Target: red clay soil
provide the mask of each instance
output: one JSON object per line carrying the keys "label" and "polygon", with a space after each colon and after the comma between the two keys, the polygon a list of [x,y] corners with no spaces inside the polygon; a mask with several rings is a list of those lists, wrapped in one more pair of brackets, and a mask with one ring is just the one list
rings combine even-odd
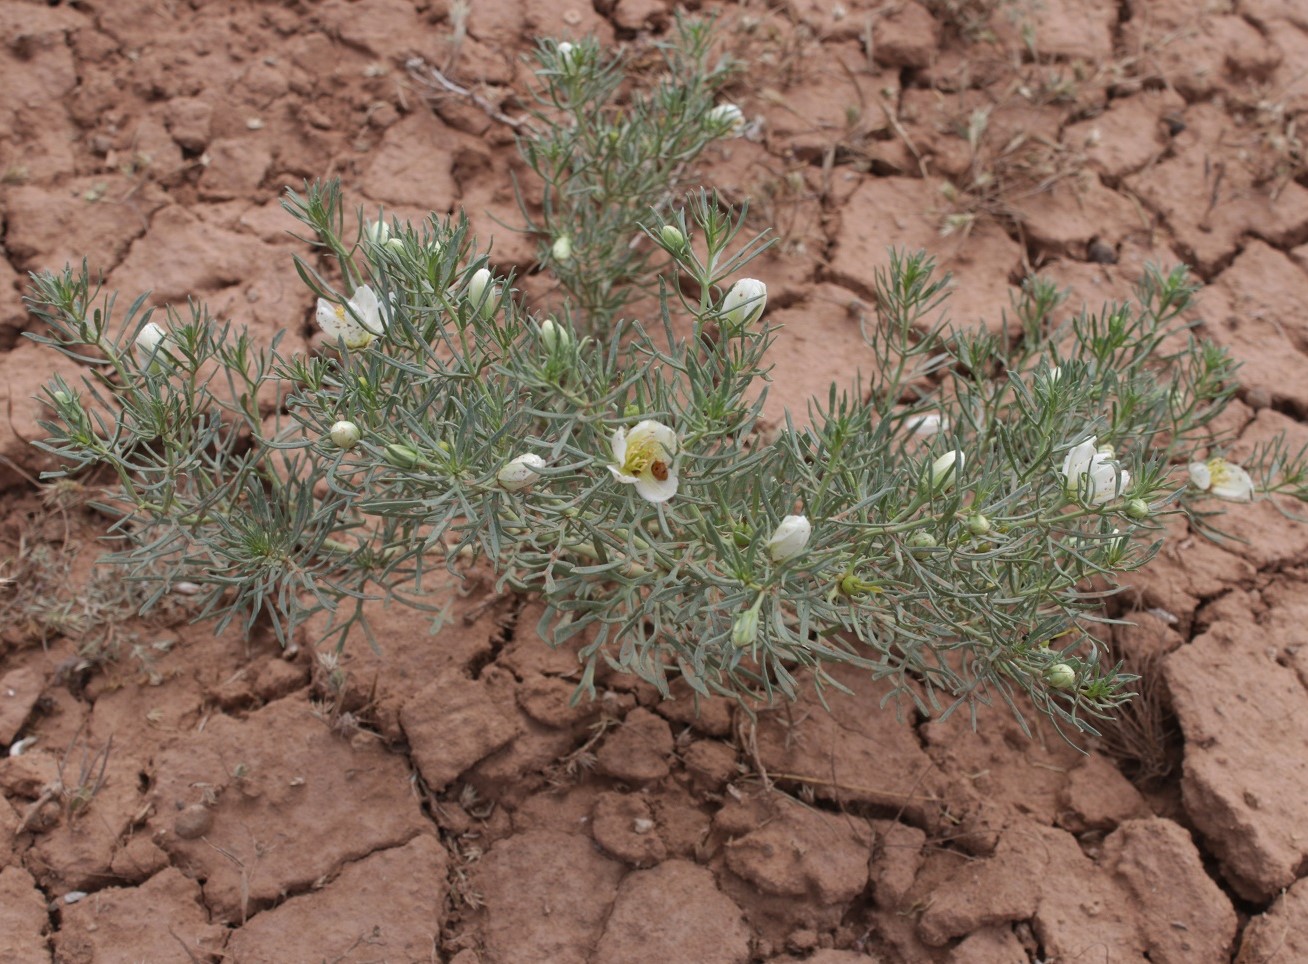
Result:
{"label": "red clay soil", "polygon": [[[405,67],[420,57],[510,116],[519,110],[532,38],[596,36],[641,50],[668,29],[673,3],[647,0],[476,0],[459,40],[443,0],[160,2],[0,2],[0,218],[0,380],[12,411],[0,429],[6,623],[0,627],[0,745],[24,748],[0,760],[0,953],[4,961],[446,961],[468,964],[668,962],[1286,962],[1308,960],[1308,525],[1288,522],[1268,501],[1233,508],[1224,524],[1239,540],[1218,545],[1178,528],[1157,562],[1117,602],[1113,647],[1146,674],[1146,693],[1122,726],[1081,754],[1044,726],[1025,736],[1004,710],[940,723],[882,708],[879,689],[851,677],[855,694],[744,713],[720,703],[661,702],[650,688],[613,675],[594,704],[570,706],[578,662],[536,637],[539,602],[490,596],[485,582],[448,589],[453,617],[433,636],[427,616],[375,604],[381,654],[356,641],[336,667],[315,657],[313,626],[293,650],[186,621],[184,596],[152,622],[111,620],[92,603],[123,587],[92,573],[105,523],[66,492],[35,490],[40,385],[69,366],[23,338],[22,275],[86,257],[128,298],[152,288],[156,304],[193,298],[288,349],[310,349],[312,300],[294,276],[282,188],[328,174],[343,179],[348,199],[410,218],[465,207],[504,268],[532,269],[532,245],[493,220],[514,221],[512,130],[465,97],[435,94]],[[753,206],[783,241],[753,272],[770,286],[772,320],[782,323],[769,418],[872,364],[858,330],[889,245],[927,246],[955,276],[954,319],[998,325],[1017,281],[1034,268],[1073,288],[1072,305],[1125,297],[1146,263],[1190,263],[1206,285],[1193,319],[1245,363],[1227,426],[1242,432],[1236,458],[1283,429],[1297,448],[1308,433],[1308,179],[1300,131],[1308,118],[1308,9],[1301,0],[755,1],[720,6],[723,41],[749,64],[734,90],[752,132],[713,151],[704,178]]]}

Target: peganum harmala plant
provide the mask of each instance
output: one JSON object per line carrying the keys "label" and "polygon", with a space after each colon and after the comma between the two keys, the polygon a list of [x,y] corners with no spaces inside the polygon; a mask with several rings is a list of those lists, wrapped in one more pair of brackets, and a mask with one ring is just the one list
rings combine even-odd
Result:
{"label": "peganum harmala plant", "polygon": [[[648,322],[612,318],[605,303],[581,305],[588,336],[566,317],[544,317],[521,304],[461,218],[402,224],[349,219],[336,183],[289,192],[285,203],[325,258],[296,265],[314,292],[326,347],[304,356],[262,346],[195,306],[157,322],[141,297],[120,317],[83,268],[34,276],[30,308],[50,329],[40,340],[89,367],[81,387],[56,379],[48,388],[50,438],[38,444],[68,461],[58,476],[95,469],[109,479],[103,505],[127,545],[114,560],[153,582],[152,603],[181,581],[198,587],[199,617],[270,621],[282,641],[308,616],[327,610],[339,646],[356,627],[372,640],[363,603],[389,595],[425,608],[434,577],[489,563],[502,590],[540,594],[548,604],[540,631],[556,644],[581,636],[581,693],[593,693],[600,662],[640,676],[664,692],[680,676],[699,694],[756,698],[830,685],[832,664],[854,664],[930,714],[1001,698],[1024,692],[1041,712],[1085,731],[1129,696],[1130,677],[1107,663],[1089,630],[1120,575],[1146,565],[1161,544],[1161,520],[1207,494],[1247,500],[1255,489],[1308,496],[1304,454],[1265,449],[1250,474],[1218,457],[1178,469],[1215,444],[1212,423],[1234,392],[1232,361],[1217,347],[1193,339],[1181,317],[1194,291],[1182,270],[1146,273],[1135,302],[1060,320],[1062,293],[1037,277],[1022,287],[1010,335],[955,331],[940,316],[947,286],[925,254],[898,254],[876,280],[875,314],[862,327],[874,361],[864,383],[838,387],[811,403],[805,426],[788,417],[770,438],[758,428],[774,327],[766,315],[766,287],[743,272],[762,240],[742,234],[743,218],[704,190],[598,232],[658,269],[659,315]],[[556,93],[568,72],[601,69],[598,56],[544,43],[541,75],[560,114],[537,123],[566,125],[568,101]],[[703,131],[732,132],[723,111],[706,110]],[[633,283],[633,262],[617,261],[615,285]],[[340,292],[318,271],[338,267]]]}

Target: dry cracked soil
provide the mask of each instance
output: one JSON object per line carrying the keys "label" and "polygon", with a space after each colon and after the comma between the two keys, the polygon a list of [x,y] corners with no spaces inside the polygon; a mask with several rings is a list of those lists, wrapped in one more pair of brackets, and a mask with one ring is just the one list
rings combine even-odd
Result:
{"label": "dry cracked soil", "polygon": [[[604,678],[599,701],[571,706],[577,659],[537,638],[538,602],[494,596],[475,579],[449,596],[454,618],[435,636],[425,616],[375,603],[384,648],[349,647],[333,687],[313,655],[313,626],[293,649],[187,621],[184,598],[150,622],[106,616],[121,585],[94,569],[105,520],[32,482],[50,463],[34,449],[42,383],[65,364],[21,335],[34,326],[20,300],[25,273],[88,259],[113,288],[163,304],[198,298],[266,340],[289,328],[284,348],[312,349],[312,299],[295,277],[282,189],[322,175],[340,177],[351,200],[406,217],[465,208],[505,269],[532,272],[532,245],[497,224],[516,220],[510,175],[523,173],[504,116],[520,113],[533,37],[595,37],[641,52],[665,34],[678,5],[666,0],[475,0],[461,32],[444,0],[83,0],[0,1],[0,380],[9,414],[0,426],[0,543],[9,581],[0,638],[0,746],[25,748],[0,760],[0,960],[22,962],[648,962],[1239,962],[1308,961],[1308,525],[1288,522],[1269,501],[1235,508],[1221,546],[1175,526],[1164,554],[1115,601],[1112,647],[1145,675],[1145,692],[1119,725],[1081,753],[1044,728],[1027,737],[1004,711],[939,722],[881,709],[882,692],[850,677],[854,694],[745,713],[724,704],[667,701],[621,675]],[[769,418],[872,364],[858,332],[888,246],[928,247],[955,276],[954,318],[997,326],[1019,279],[1037,269],[1073,290],[1072,305],[1125,298],[1146,263],[1191,265],[1204,286],[1192,320],[1245,364],[1226,426],[1238,432],[1237,458],[1277,432],[1308,441],[1308,155],[1298,133],[1308,115],[1308,6],[1301,0],[748,0],[686,5],[719,16],[721,41],[748,65],[730,92],[750,120],[749,136],[714,148],[701,173],[782,239],[758,265],[780,333]],[[479,99],[436,91],[406,65],[437,65]]]}

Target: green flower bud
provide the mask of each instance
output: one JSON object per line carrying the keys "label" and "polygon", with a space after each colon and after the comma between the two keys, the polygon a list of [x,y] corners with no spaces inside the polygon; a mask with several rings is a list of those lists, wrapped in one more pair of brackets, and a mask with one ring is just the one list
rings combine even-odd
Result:
{"label": "green flower bud", "polygon": [[880,592],[881,588],[876,583],[867,581],[852,573],[847,573],[841,579],[839,585],[839,592],[848,597],[860,596],[870,592]]}
{"label": "green flower bud", "polygon": [[753,607],[738,614],[734,619],[732,631],[732,643],[737,648],[744,648],[751,645],[756,641],[759,632],[761,599]]}
{"label": "green flower bud", "polygon": [[665,245],[671,250],[678,251],[685,247],[686,243],[686,239],[684,235],[675,225],[669,224],[665,224],[660,231],[660,235]]}
{"label": "green flower bud", "polygon": [[72,397],[69,393],[62,390],[57,390],[52,393],[52,400],[58,405],[65,405],[72,401]]}
{"label": "green flower bud", "polygon": [[415,448],[409,445],[398,443],[390,443],[385,448],[385,455],[388,462],[397,468],[410,469],[414,468],[421,462],[421,456]]}
{"label": "green flower bud", "polygon": [[992,527],[990,521],[985,515],[978,513],[974,513],[967,518],[966,523],[967,528],[973,535],[982,536],[988,533]]}
{"label": "green flower bud", "polygon": [[918,530],[911,535],[908,540],[908,545],[913,548],[935,548],[938,544],[936,538],[928,532]]}
{"label": "green flower bud", "polygon": [[371,244],[378,245],[386,244],[391,238],[391,231],[389,225],[383,220],[378,221],[368,222],[364,228],[364,236]]}
{"label": "green flower bud", "polygon": [[342,450],[348,450],[353,448],[361,438],[361,432],[358,426],[353,421],[342,420],[334,423],[331,427],[329,433],[331,441]]}
{"label": "green flower bud", "polygon": [[1066,690],[1072,689],[1076,683],[1076,674],[1074,669],[1066,663],[1058,663],[1049,667],[1046,671],[1046,678],[1051,686],[1057,689]]}
{"label": "green flower bud", "polygon": [[1136,498],[1127,501],[1124,510],[1128,517],[1138,520],[1146,519],[1150,517],[1151,511],[1149,504],[1143,499]]}

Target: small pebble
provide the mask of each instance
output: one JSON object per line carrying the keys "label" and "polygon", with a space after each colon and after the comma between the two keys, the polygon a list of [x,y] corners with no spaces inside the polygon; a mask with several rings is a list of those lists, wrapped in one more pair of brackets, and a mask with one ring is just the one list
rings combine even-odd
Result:
{"label": "small pebble", "polygon": [[1088,257],[1091,262],[1102,264],[1117,264],[1118,256],[1114,247],[1098,239],[1090,242],[1088,249]]}
{"label": "small pebble", "polygon": [[174,830],[179,838],[189,840],[198,838],[204,835],[211,829],[213,822],[213,815],[210,809],[200,804],[193,804],[183,809],[177,816],[175,820]]}

